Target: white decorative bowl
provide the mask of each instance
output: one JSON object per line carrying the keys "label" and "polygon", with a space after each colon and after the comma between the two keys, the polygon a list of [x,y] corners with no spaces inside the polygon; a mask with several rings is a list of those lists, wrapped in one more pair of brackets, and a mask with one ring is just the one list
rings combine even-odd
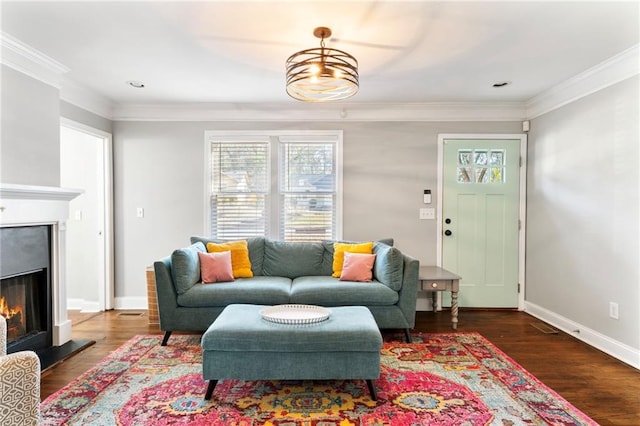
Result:
{"label": "white decorative bowl", "polygon": [[321,322],[327,320],[331,314],[331,310],[321,306],[297,304],[287,304],[285,305],[278,305],[264,308],[260,312],[261,316],[266,320],[271,322],[283,324],[309,324]]}

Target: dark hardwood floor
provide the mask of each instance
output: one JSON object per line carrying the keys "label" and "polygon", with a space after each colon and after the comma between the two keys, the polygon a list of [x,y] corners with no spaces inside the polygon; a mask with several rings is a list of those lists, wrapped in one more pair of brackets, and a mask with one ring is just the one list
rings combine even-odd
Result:
{"label": "dark hardwood floor", "polygon": [[[477,331],[536,377],[593,419],[602,425],[640,425],[640,371],[597,350],[562,332],[547,334],[538,328],[549,329],[548,325],[525,313],[507,310],[461,310],[458,331]],[[111,311],[93,315],[70,314],[73,324],[73,339],[95,339],[96,344],[43,372],[41,383],[41,397],[44,399],[86,371],[134,335],[143,334],[159,334],[161,330],[155,325],[149,325],[146,311]],[[428,332],[452,332],[449,311],[434,313],[421,311],[417,314],[415,331]]]}

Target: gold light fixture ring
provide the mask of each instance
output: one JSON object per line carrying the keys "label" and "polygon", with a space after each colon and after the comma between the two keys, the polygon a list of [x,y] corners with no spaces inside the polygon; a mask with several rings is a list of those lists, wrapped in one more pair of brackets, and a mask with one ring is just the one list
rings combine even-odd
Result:
{"label": "gold light fixture ring", "polygon": [[286,60],[286,92],[294,99],[306,102],[326,102],[346,99],[356,94],[359,88],[358,62],[352,55],[341,50],[325,47],[324,39],[331,36],[331,30],[326,27],[319,27],[314,30],[314,36],[321,39],[320,48],[307,49],[295,53]]}

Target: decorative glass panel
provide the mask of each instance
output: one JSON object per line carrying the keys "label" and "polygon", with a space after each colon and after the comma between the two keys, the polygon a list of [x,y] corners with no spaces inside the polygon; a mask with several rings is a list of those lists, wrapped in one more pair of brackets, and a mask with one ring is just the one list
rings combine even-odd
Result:
{"label": "decorative glass panel", "polygon": [[467,149],[458,151],[457,183],[505,183],[505,150],[472,150]]}
{"label": "decorative glass panel", "polygon": [[458,164],[461,165],[467,165],[471,164],[472,152],[473,151],[459,151],[458,154]]}
{"label": "decorative glass panel", "polygon": [[491,151],[490,155],[489,164],[489,165],[496,166],[500,166],[504,165],[504,151]]}
{"label": "decorative glass panel", "polygon": [[502,168],[491,168],[491,183],[504,183],[504,169]]}
{"label": "decorative glass panel", "polygon": [[489,177],[488,168],[477,168],[476,171],[476,183],[486,183],[489,181]]}
{"label": "decorative glass panel", "polygon": [[473,178],[473,168],[471,167],[458,167],[457,170],[457,181],[461,183],[468,183],[473,181],[472,176]]}
{"label": "decorative glass panel", "polygon": [[487,151],[475,151],[474,154],[474,161],[476,165],[487,165],[488,158],[488,154]]}

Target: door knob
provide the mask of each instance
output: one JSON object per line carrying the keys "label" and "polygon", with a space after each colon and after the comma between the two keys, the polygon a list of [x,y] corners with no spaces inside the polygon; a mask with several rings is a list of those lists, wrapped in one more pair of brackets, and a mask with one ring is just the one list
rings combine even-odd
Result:
{"label": "door knob", "polygon": [[444,231],[444,234],[447,236],[451,236],[452,234],[452,232],[451,231],[447,229],[447,230]]}

